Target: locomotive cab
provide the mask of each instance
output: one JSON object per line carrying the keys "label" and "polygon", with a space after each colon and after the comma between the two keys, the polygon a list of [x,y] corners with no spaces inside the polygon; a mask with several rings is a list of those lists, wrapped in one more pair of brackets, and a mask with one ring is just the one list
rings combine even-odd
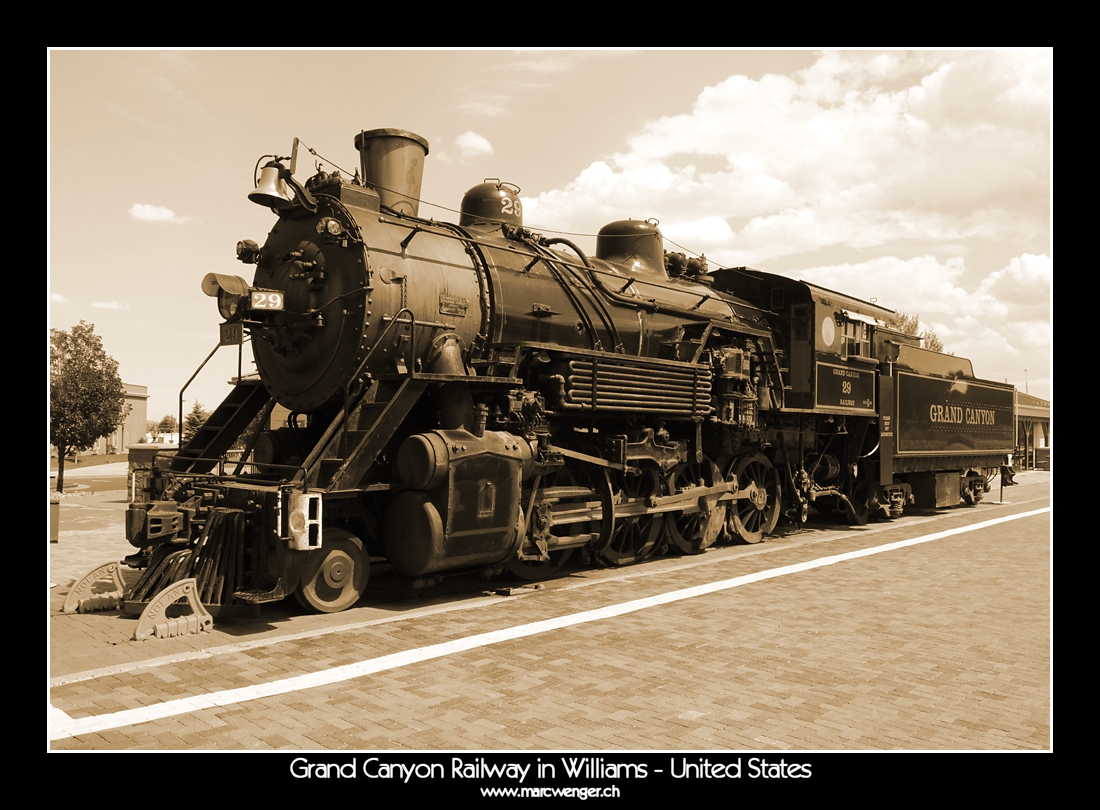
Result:
{"label": "locomotive cab", "polygon": [[785,403],[788,408],[814,410],[843,414],[875,415],[875,369],[881,361],[877,333],[895,313],[878,305],[804,282],[747,268],[729,268],[714,273],[715,287],[752,303],[767,311],[787,363],[783,378],[787,389]]}

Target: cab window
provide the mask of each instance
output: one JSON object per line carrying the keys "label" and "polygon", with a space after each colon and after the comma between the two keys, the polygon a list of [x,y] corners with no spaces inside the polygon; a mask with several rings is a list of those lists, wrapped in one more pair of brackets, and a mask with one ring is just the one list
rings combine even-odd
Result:
{"label": "cab window", "polygon": [[842,357],[863,357],[867,358],[871,357],[870,337],[868,325],[861,322],[848,320],[844,323],[842,333]]}

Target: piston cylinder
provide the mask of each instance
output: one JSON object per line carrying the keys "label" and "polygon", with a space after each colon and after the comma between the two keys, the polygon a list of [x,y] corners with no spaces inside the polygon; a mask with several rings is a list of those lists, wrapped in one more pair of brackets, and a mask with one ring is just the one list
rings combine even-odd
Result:
{"label": "piston cylinder", "polygon": [[395,465],[403,489],[395,495],[386,513],[383,527],[387,557],[398,570],[408,575],[419,576],[455,567],[498,564],[512,554],[520,541],[522,480],[530,474],[532,450],[522,438],[503,432],[487,431],[480,437],[466,430],[444,430],[410,436],[399,449]]}

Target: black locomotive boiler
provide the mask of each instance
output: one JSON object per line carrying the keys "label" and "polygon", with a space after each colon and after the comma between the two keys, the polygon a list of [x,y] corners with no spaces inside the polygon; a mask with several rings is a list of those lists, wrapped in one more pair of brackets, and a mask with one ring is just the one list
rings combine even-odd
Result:
{"label": "black locomotive boiler", "polygon": [[[242,378],[193,439],[140,478],[127,518],[127,539],[140,550],[129,562],[145,567],[139,583],[118,598],[164,607],[184,595],[207,608],[261,604],[293,595],[308,609],[333,613],[355,604],[364,590],[371,559],[384,558],[404,575],[427,580],[454,569],[506,570],[525,579],[547,576],[574,553],[607,567],[633,564],[666,549],[693,555],[722,540],[758,543],[784,519],[801,524],[811,507],[863,523],[872,514],[897,517],[910,502],[940,505],[977,501],[1013,446],[1013,388],[975,379],[969,361],[922,350],[917,341],[885,326],[893,311],[820,287],[742,267],[709,271],[705,260],[666,252],[656,221],[618,221],[601,228],[592,257],[568,240],[541,236],[524,227],[517,187],[489,180],[466,193],[457,225],[419,217],[418,200],[427,142],[413,133],[386,129],[358,134],[362,180],[320,172],[301,185],[282,157],[268,162],[250,199],[272,209],[277,219],[264,244],[242,241],[237,252],[253,278],[209,273],[202,289],[217,298],[225,344],[250,339],[258,374]],[[257,421],[240,462],[226,456]],[[182,632],[165,619],[157,633]]]}

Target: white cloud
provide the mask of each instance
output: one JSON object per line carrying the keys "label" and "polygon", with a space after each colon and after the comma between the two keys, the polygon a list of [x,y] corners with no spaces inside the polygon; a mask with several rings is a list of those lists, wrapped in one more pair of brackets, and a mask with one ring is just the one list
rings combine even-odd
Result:
{"label": "white cloud", "polygon": [[129,303],[120,303],[116,301],[112,301],[108,302],[93,302],[92,307],[97,309],[116,310],[128,310],[130,307]]}
{"label": "white cloud", "polygon": [[493,148],[490,142],[484,137],[472,131],[468,131],[458,136],[455,140],[455,145],[459,148],[462,159],[469,159],[493,154]]}
{"label": "white cloud", "polygon": [[979,290],[981,294],[991,297],[1016,310],[1016,315],[1023,315],[1026,310],[1034,317],[1040,317],[1048,312],[1053,280],[1051,261],[1046,255],[1036,256],[1028,253],[1011,260],[1006,267],[991,274],[982,280]]}
{"label": "white cloud", "polygon": [[537,74],[556,74],[572,70],[584,61],[614,59],[630,53],[629,49],[601,50],[553,50],[521,49],[517,51],[518,58],[507,64],[510,72],[525,71]]}
{"label": "white cloud", "polygon": [[50,298],[53,303],[62,304],[69,303],[69,300],[60,293],[51,293]]}
{"label": "white cloud", "polygon": [[1053,347],[1052,323],[1048,321],[1018,322],[1015,327],[1020,336],[1020,343],[1026,346],[1038,348],[1049,352]]}
{"label": "white cloud", "polygon": [[179,216],[170,209],[166,207],[134,203],[129,212],[133,220],[145,222],[167,222],[175,224],[181,224],[191,221],[190,217]]}
{"label": "white cloud", "polygon": [[799,278],[830,289],[839,290],[863,299],[877,298],[880,305],[912,315],[919,314],[924,324],[973,313],[974,303],[969,295],[960,285],[960,280],[965,271],[965,261],[959,257],[942,262],[930,255],[906,260],[891,256],[874,259],[866,262],[806,268],[795,273]]}
{"label": "white cloud", "polygon": [[760,265],[771,259],[835,246],[873,248],[912,238],[937,243],[1031,233],[1043,240],[1049,200],[1050,56],[1049,52],[876,54],[868,52],[825,54],[810,68],[794,76],[732,77],[701,91],[689,113],[650,120],[629,140],[627,150],[588,165],[570,184],[527,201],[527,220],[541,228],[583,232],[611,219],[658,216],[666,228],[706,218],[745,219],[733,233],[711,231],[716,239],[693,247],[723,261]]}
{"label": "white cloud", "polygon": [[504,115],[506,111],[505,104],[509,99],[505,96],[498,96],[500,95],[467,101],[459,106],[460,110],[466,113],[474,115],[480,115],[488,117],[495,117]]}

